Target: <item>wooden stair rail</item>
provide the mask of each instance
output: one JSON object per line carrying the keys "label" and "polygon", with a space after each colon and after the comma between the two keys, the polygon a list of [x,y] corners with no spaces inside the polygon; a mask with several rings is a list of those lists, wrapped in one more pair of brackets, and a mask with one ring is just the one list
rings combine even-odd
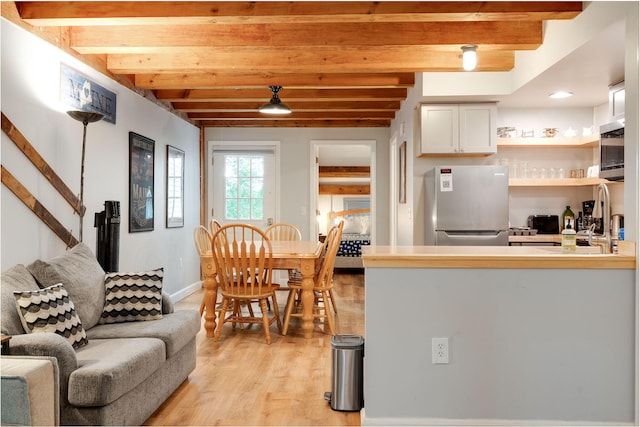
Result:
{"label": "wooden stair rail", "polygon": [[0,112],[1,118],[1,127],[4,132],[59,193],[80,216],[84,216],[86,210],[85,206],[81,205],[79,199],[73,191],[68,187],[24,136],[2,112]]}
{"label": "wooden stair rail", "polygon": [[78,241],[37,199],[2,165],[0,165],[1,177],[1,182],[10,190],[34,213],[69,247],[77,245]]}

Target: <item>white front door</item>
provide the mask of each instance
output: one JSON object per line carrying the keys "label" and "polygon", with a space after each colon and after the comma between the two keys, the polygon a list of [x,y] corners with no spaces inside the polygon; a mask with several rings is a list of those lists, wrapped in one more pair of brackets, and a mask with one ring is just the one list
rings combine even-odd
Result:
{"label": "white front door", "polygon": [[253,142],[241,144],[234,140],[233,144],[216,142],[210,145],[210,153],[209,193],[208,197],[210,220],[214,218],[223,224],[240,222],[250,224],[259,228],[264,229],[275,221],[277,210],[277,169],[279,149],[271,141],[268,146]]}

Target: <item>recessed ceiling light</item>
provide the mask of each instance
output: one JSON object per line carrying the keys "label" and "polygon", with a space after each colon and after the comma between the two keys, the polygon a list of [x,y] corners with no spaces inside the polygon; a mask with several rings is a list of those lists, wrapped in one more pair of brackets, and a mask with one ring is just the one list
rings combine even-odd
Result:
{"label": "recessed ceiling light", "polygon": [[559,91],[550,94],[549,97],[555,99],[560,99],[567,98],[573,96],[573,93],[571,92],[563,91]]}

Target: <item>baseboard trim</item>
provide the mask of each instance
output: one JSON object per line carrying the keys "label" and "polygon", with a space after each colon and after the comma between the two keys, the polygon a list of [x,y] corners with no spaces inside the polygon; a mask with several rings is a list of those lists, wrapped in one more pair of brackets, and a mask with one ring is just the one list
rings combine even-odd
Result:
{"label": "baseboard trim", "polygon": [[198,291],[202,288],[202,281],[198,281],[193,283],[173,294],[170,294],[171,300],[174,303],[178,302],[192,294]]}
{"label": "baseboard trim", "polygon": [[361,412],[361,425],[364,426],[588,426],[634,426],[634,422],[600,422],[574,421],[542,420],[518,420],[496,419],[449,419],[427,418],[367,418],[364,409]]}

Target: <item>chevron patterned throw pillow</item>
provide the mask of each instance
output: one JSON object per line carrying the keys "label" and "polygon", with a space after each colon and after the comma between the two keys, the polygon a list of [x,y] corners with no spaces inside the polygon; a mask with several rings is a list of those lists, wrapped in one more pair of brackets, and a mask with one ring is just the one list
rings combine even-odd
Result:
{"label": "chevron patterned throw pillow", "polygon": [[24,291],[14,291],[18,312],[24,329],[26,333],[53,332],[66,338],[71,344],[76,349],[88,343],[86,333],[66,290],[62,284],[56,284],[40,290]]}
{"label": "chevron patterned throw pillow", "polygon": [[105,275],[105,306],[99,322],[101,324],[162,319],[162,292],[163,268],[144,272],[125,272],[109,273]]}

